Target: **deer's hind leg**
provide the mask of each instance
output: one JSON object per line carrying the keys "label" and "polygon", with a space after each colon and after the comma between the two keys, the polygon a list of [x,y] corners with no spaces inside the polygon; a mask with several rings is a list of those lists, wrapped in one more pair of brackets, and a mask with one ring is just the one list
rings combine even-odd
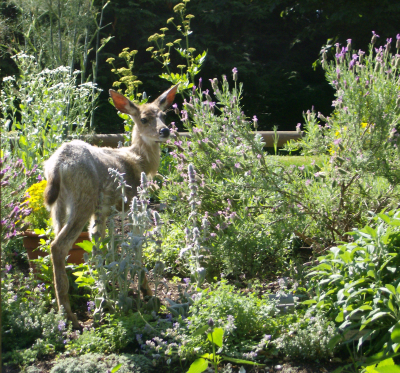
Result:
{"label": "deer's hind leg", "polygon": [[[59,308],[63,307],[67,315],[68,319],[72,321],[74,328],[80,328],[80,325],[76,316],[72,311],[68,295],[69,283],[65,267],[65,259],[77,238],[78,238],[91,214],[91,209],[84,205],[80,207],[77,203],[74,210],[69,212],[68,220],[64,226],[59,230],[57,235],[51,246],[51,252],[53,264],[53,274],[56,297]],[[65,213],[54,211],[51,215],[65,218]]]}

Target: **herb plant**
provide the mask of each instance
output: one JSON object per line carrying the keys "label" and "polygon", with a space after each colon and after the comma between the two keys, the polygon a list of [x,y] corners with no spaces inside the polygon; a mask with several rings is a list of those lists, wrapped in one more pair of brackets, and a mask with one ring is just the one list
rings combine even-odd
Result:
{"label": "herb plant", "polygon": [[[398,329],[399,313],[399,297],[400,291],[397,273],[400,262],[399,252],[400,238],[400,213],[397,209],[388,213],[379,213],[373,220],[374,224],[368,225],[361,229],[356,229],[348,234],[355,238],[353,242],[330,248],[329,253],[318,258],[319,264],[312,268],[308,275],[310,279],[309,290],[314,293],[313,298],[303,303],[311,308],[323,312],[338,323],[340,331],[345,335],[350,331],[355,330],[360,332],[351,338],[347,336],[346,340],[358,339],[357,350],[363,349],[364,353],[369,354],[382,350],[386,352],[397,351],[398,345],[398,339],[392,340],[390,332]],[[338,336],[335,342],[339,342],[342,338]],[[371,339],[373,343],[366,343],[367,339]]]}

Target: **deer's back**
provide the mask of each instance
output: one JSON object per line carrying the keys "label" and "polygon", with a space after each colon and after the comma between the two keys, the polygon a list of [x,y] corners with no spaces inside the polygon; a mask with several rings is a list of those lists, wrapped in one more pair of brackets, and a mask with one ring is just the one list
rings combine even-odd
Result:
{"label": "deer's back", "polygon": [[85,195],[89,198],[98,197],[101,192],[109,205],[119,204],[121,199],[120,190],[117,191],[118,184],[111,177],[108,170],[110,168],[116,169],[121,173],[125,173],[124,177],[128,185],[132,187],[128,189],[128,197],[129,201],[136,193],[140,180],[140,174],[139,157],[133,153],[129,153],[129,148],[114,149],[110,148],[102,148],[96,147],[79,140],[63,144],[46,163],[46,178],[49,179],[50,173],[59,171],[61,175],[62,185],[61,190],[65,193],[71,193]]}

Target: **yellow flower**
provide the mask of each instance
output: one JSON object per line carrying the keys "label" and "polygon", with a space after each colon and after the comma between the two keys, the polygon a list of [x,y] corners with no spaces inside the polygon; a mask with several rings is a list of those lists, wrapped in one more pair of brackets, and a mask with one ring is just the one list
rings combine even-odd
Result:
{"label": "yellow flower", "polygon": [[368,125],[368,124],[369,123],[363,122],[360,124],[362,128],[366,128]]}
{"label": "yellow flower", "polygon": [[28,208],[32,209],[32,213],[24,219],[30,224],[32,229],[39,228],[47,228],[47,221],[49,218],[49,213],[45,206],[44,201],[44,193],[47,183],[46,179],[32,185],[26,192],[26,196],[23,203],[27,203]]}

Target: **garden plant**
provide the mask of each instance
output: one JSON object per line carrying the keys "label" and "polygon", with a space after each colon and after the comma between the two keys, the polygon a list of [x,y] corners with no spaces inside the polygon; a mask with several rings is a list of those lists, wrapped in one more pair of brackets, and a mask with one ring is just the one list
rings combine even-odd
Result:
{"label": "garden plant", "polygon": [[[113,210],[103,239],[98,235],[79,245],[86,251],[84,264],[68,266],[73,311],[77,313],[83,328],[76,330],[68,323],[63,309],[57,312],[49,259],[40,258],[41,276],[29,272],[19,233],[30,225],[50,233],[51,224],[40,200],[45,181],[41,179],[44,163],[61,144],[92,130],[90,118],[97,94],[96,85],[79,81],[80,75],[63,66],[45,70],[42,57],[16,54],[19,75],[3,79],[1,92],[2,128],[1,173],[2,305],[2,350],[4,363],[27,372],[36,372],[43,361],[50,362],[49,372],[201,372],[211,368],[216,372],[262,372],[282,360],[306,363],[314,361],[333,370],[378,372],[397,371],[400,339],[400,284],[398,278],[400,234],[399,186],[400,56],[400,35],[381,46],[375,32],[367,52],[353,50],[350,38],[346,46],[324,45],[320,63],[335,93],[332,112],[324,115],[313,108],[304,112],[304,122],[296,125],[303,138],[284,147],[288,157],[277,151],[278,135],[276,128],[274,155],[265,152],[257,116],[246,114],[242,102],[245,91],[237,68],[220,78],[198,78],[208,53],[196,54],[190,43],[192,15],[187,13],[188,0],[174,6],[179,20],[169,19],[184,40],[169,41],[166,28],[148,38],[153,58],[162,65],[162,79],[181,86],[182,102],[171,107],[178,119],[170,124],[171,138],[162,148],[160,174],[148,181],[143,172],[137,196],[126,202],[129,186],[124,175],[113,169],[108,170],[117,182],[122,204],[129,201],[129,210]],[[135,52],[125,48],[119,56],[128,67],[118,67],[120,60],[108,59],[119,79],[114,86],[139,104],[148,100],[135,73]],[[151,296],[141,295],[140,288],[148,280],[154,290]],[[289,295],[294,298],[290,309],[279,303]],[[134,124],[122,113],[126,132]],[[306,260],[297,254],[306,247],[309,253]],[[180,136],[177,127],[182,125],[189,136]],[[182,60],[175,65],[174,52]]]}

